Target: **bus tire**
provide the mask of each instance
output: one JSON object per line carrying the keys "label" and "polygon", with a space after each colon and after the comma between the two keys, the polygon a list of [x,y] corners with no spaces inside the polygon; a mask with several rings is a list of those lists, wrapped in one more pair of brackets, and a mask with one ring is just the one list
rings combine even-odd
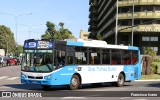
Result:
{"label": "bus tire", "polygon": [[77,75],[73,75],[71,79],[69,87],[71,90],[75,90],[79,88],[80,84],[80,80],[78,76]]}
{"label": "bus tire", "polygon": [[43,89],[48,90],[52,87],[49,85],[41,85]]}
{"label": "bus tire", "polygon": [[117,84],[118,87],[122,87],[124,84],[124,79],[125,81],[124,76],[121,72],[118,77]]}

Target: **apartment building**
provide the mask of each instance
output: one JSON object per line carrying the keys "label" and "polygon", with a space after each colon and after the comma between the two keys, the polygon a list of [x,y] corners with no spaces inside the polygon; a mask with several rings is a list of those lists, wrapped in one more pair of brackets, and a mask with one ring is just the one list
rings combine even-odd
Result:
{"label": "apartment building", "polygon": [[[152,48],[160,54],[160,0],[134,0],[134,3],[133,0],[90,0],[89,3],[90,7],[89,8],[90,13],[89,14],[89,23],[88,21],[89,26],[88,31],[92,33],[93,39],[95,34],[100,33],[105,41],[110,44],[115,44],[116,38],[117,36],[117,44],[131,45],[132,43],[132,30],[133,32],[133,46],[137,46],[141,49],[146,47],[150,47]],[[132,29],[132,25],[134,25],[133,30]]]}

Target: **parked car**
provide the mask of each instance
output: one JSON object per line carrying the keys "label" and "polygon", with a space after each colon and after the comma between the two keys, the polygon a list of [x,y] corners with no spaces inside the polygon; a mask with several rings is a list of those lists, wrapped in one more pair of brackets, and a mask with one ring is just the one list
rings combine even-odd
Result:
{"label": "parked car", "polygon": [[15,61],[15,65],[20,65],[21,64],[21,60],[20,57],[15,57],[13,58]]}
{"label": "parked car", "polygon": [[16,63],[14,59],[9,57],[5,57],[6,61],[7,59],[7,65],[9,66],[17,64]]}
{"label": "parked car", "polygon": [[7,60],[4,58],[6,57],[0,56],[0,67],[6,67],[7,65]]}
{"label": "parked car", "polygon": [[11,63],[11,65],[15,65],[16,63],[16,62],[13,58],[9,58],[9,59]]}

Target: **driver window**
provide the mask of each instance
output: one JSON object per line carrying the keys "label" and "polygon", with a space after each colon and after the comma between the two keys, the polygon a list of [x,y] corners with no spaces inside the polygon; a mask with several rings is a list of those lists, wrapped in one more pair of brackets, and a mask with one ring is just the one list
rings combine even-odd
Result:
{"label": "driver window", "polygon": [[58,66],[62,66],[65,65],[65,51],[57,51],[57,64]]}

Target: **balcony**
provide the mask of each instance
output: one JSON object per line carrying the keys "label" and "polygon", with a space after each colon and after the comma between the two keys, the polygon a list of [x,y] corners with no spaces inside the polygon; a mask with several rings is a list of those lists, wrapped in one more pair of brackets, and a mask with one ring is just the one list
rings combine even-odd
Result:
{"label": "balcony", "polygon": [[88,29],[88,31],[91,31],[96,29],[96,25],[90,25]]}
{"label": "balcony", "polygon": [[93,17],[94,18],[90,18],[89,22],[88,20],[88,24],[89,26],[92,22],[96,22],[97,20],[97,18]]}
{"label": "balcony", "polygon": [[96,8],[98,6],[96,2],[95,2],[91,4],[89,8],[89,11],[91,11],[95,8],[96,10],[95,6]]}
{"label": "balcony", "polygon": [[89,0],[89,5],[93,2],[95,1],[93,0]]}
{"label": "balcony", "polygon": [[[134,32],[160,32],[160,24],[151,24],[149,25],[139,25],[136,27],[134,27]],[[132,28],[129,28],[126,27],[130,27],[132,26],[119,26],[118,29],[119,32],[131,32],[132,30]],[[123,28],[126,28],[128,28],[127,29],[126,29]],[[125,29],[123,31],[122,29],[123,29]]]}
{"label": "balcony", "polygon": [[[134,18],[137,19],[144,19],[147,18],[145,19],[149,18],[153,19],[160,18],[160,12],[153,12],[149,11],[147,12],[135,12],[134,14]],[[119,13],[118,15],[118,19],[132,19],[132,12],[128,13]]]}
{"label": "balcony", "polygon": [[[160,0],[134,0],[134,5],[156,5],[160,5]],[[119,1],[118,3],[119,7],[130,6],[132,6],[133,4],[133,0],[126,0],[128,1],[124,0],[126,1]]]}

